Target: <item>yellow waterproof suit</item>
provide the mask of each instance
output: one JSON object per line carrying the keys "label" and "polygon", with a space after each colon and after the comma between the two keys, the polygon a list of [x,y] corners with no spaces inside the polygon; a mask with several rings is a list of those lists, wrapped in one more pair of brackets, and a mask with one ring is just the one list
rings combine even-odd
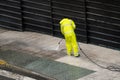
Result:
{"label": "yellow waterproof suit", "polygon": [[79,55],[78,52],[78,45],[76,40],[76,36],[74,30],[76,27],[76,26],[73,20],[66,18],[65,18],[61,20],[60,23],[61,33],[64,35],[66,43],[67,50],[67,54],[70,56],[72,52],[72,48],[74,52],[74,56],[78,56]]}

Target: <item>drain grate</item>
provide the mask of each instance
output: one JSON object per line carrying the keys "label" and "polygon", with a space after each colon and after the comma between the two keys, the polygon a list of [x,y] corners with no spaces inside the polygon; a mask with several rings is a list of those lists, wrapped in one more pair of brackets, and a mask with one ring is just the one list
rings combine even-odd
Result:
{"label": "drain grate", "polygon": [[0,51],[0,59],[6,60],[9,63],[13,65],[21,67],[25,69],[30,70],[37,73],[43,74],[47,76],[52,77],[58,80],[75,80],[79,78],[83,77],[90,74],[94,72],[94,71],[83,68],[70,65],[63,63],[62,63],[55,61],[43,58],[37,57],[34,56],[29,54],[17,52],[15,51],[7,50],[5,51]]}

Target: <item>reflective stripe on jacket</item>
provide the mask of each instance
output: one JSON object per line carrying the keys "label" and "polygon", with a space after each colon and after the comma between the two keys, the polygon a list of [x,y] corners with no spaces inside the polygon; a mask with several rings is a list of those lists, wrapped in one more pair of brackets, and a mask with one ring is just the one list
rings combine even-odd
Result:
{"label": "reflective stripe on jacket", "polygon": [[74,32],[74,30],[76,27],[74,21],[70,19],[66,18],[65,18],[61,20],[60,23],[61,30],[62,34],[65,34],[70,32]]}

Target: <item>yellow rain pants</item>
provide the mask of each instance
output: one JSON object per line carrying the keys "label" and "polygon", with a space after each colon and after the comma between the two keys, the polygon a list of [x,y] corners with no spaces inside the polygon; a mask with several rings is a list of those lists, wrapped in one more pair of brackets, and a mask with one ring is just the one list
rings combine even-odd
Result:
{"label": "yellow rain pants", "polygon": [[78,56],[79,55],[78,52],[78,45],[76,40],[76,36],[74,30],[76,27],[76,26],[73,20],[66,18],[65,18],[61,20],[60,23],[61,33],[64,35],[66,43],[67,53],[69,56],[72,54],[72,49],[74,52],[74,56]]}

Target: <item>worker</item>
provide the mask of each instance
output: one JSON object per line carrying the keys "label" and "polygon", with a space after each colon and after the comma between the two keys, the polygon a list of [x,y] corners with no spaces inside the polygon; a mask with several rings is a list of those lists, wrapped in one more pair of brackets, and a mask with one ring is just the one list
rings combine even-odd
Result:
{"label": "worker", "polygon": [[76,35],[74,31],[76,28],[76,26],[73,20],[67,18],[63,18],[60,22],[60,25],[61,33],[64,35],[66,44],[67,52],[67,53],[70,57],[72,54],[72,49],[74,53],[75,58],[76,57],[79,57],[80,55],[78,52],[78,46],[76,38]]}

